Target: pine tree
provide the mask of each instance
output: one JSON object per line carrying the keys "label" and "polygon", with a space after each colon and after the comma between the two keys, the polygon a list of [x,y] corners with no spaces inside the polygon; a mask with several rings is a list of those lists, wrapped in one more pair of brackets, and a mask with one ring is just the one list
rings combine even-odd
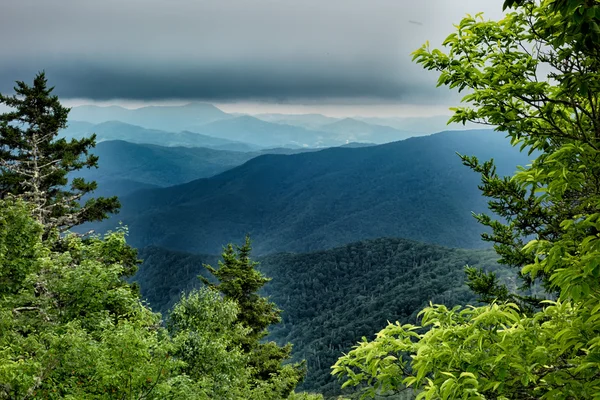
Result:
{"label": "pine tree", "polygon": [[[236,322],[249,330],[247,334],[241,337],[239,345],[243,351],[249,355],[248,365],[253,371],[253,377],[257,385],[266,383],[280,388],[278,398],[287,398],[302,380],[305,374],[304,363],[283,366],[283,362],[291,357],[291,343],[280,347],[274,342],[260,342],[268,333],[267,328],[271,325],[280,322],[280,309],[266,298],[259,295],[259,291],[270,279],[261,274],[255,267],[259,264],[250,259],[251,247],[250,237],[246,237],[244,246],[234,246],[230,244],[225,248],[222,254],[223,261],[219,261],[219,268],[215,269],[209,265],[204,266],[220,283],[214,284],[204,277],[200,277],[203,283],[221,292],[225,298],[236,302],[240,310]],[[277,384],[272,383],[277,380]]]}
{"label": "pine tree", "polygon": [[45,227],[46,233],[55,227],[61,232],[88,221],[98,221],[106,218],[108,213],[118,212],[120,204],[116,197],[88,199],[85,204],[81,204],[82,197],[94,191],[97,186],[96,182],[88,182],[81,178],[74,178],[69,182],[69,173],[85,168],[97,167],[98,157],[87,152],[95,146],[95,134],[88,138],[67,140],[63,138],[57,139],[58,132],[67,126],[67,117],[70,110],[61,105],[57,96],[52,95],[53,87],[48,87],[44,71],[36,75],[32,87],[19,80],[14,88],[15,94],[10,96],[0,94],[0,103],[9,107],[9,111],[0,115],[0,198],[5,198],[11,195],[22,198],[32,204],[34,217]]}

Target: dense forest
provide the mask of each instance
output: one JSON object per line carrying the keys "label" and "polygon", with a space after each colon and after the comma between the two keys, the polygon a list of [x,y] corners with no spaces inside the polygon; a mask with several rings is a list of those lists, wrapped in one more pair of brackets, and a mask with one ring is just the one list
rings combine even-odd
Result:
{"label": "dense forest", "polygon": [[[283,309],[282,322],[270,328],[269,338],[279,343],[293,343],[293,360],[306,360],[308,371],[303,388],[328,395],[339,394],[339,386],[330,374],[330,366],[346,351],[363,336],[370,336],[376,327],[382,327],[389,321],[416,322],[416,313],[430,302],[449,305],[476,303],[477,297],[465,284],[464,266],[469,265],[495,272],[515,290],[516,285],[507,268],[496,264],[497,255],[492,250],[472,250],[452,249],[400,239],[387,238],[355,243],[326,251],[304,254],[283,253],[257,258],[260,263],[256,268],[272,279],[261,292]],[[202,264],[215,264],[216,257],[189,254],[152,247],[139,251],[144,261],[134,280],[139,283],[143,296],[155,310],[166,311],[177,301],[181,293],[201,286],[198,275],[209,277]]]}

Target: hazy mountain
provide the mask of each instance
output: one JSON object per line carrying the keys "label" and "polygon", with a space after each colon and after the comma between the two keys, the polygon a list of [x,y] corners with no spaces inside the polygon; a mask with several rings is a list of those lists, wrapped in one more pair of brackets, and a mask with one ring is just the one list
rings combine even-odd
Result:
{"label": "hazy mountain", "polygon": [[334,122],[340,119],[317,114],[259,114],[253,116],[257,118],[265,121],[302,127],[310,129],[319,130],[321,126]]}
{"label": "hazy mountain", "polygon": [[215,137],[250,143],[264,147],[282,147],[291,144],[301,147],[323,147],[339,145],[346,142],[328,133],[311,130],[296,126],[268,122],[249,116],[242,116],[231,119],[219,121],[193,129],[196,132]]}
{"label": "hazy mountain", "polygon": [[153,129],[149,129],[117,121],[111,121],[98,124],[91,124],[86,122],[70,121],[68,127],[61,132],[61,136],[79,138],[89,136],[94,132],[97,136],[97,142],[115,140],[122,140],[134,143],[144,143],[165,146],[203,147],[216,148],[222,150],[245,151],[251,151],[258,150],[259,147],[244,143],[209,136],[187,131],[177,132],[170,132]]}
{"label": "hazy mountain", "polygon": [[252,153],[217,150],[206,148],[169,147],[146,144],[136,144],[123,141],[105,141],[98,144],[92,152],[99,157],[99,169],[82,169],[81,174],[87,178],[101,181],[123,179],[155,186],[171,186],[202,178],[213,176],[226,170],[242,164],[261,153]]}
{"label": "hazy mountain", "polygon": [[365,142],[366,143],[356,142],[351,142],[341,146],[339,147],[352,148],[357,148],[374,146],[376,145],[375,143],[371,143]]}
{"label": "hazy mountain", "polygon": [[[128,179],[121,179],[117,176],[103,177],[105,176],[96,176],[91,179],[96,181],[98,185],[97,189],[93,192],[83,198],[85,199],[95,197],[108,197],[117,196],[120,198],[140,190],[146,189],[159,188],[161,186],[144,183],[134,180]],[[71,177],[82,176],[87,176],[86,172],[73,173]]]}
{"label": "hazy mountain", "polygon": [[[509,272],[496,264],[496,255],[493,251],[452,249],[401,239],[385,238],[355,243],[325,251],[303,254],[277,254],[257,259],[261,262],[259,269],[272,279],[262,291],[283,310],[283,322],[270,328],[270,338],[281,343],[292,342],[294,359],[307,359],[308,372],[304,388],[332,395],[339,391],[339,385],[330,374],[330,366],[363,336],[371,336],[390,321],[414,322],[415,314],[430,301],[452,305],[473,303],[477,300],[464,284],[463,268],[467,264],[498,272],[500,277],[508,276]],[[142,294],[154,309],[165,312],[177,301],[182,290],[189,290],[200,285],[197,275],[209,276],[201,264],[217,265],[217,256],[195,255],[153,247],[140,250],[140,257],[145,260],[134,279],[140,283]]]}
{"label": "hazy mountain", "polygon": [[353,118],[371,124],[387,126],[403,131],[412,132],[412,136],[417,136],[429,134],[449,129],[454,129],[458,130],[465,129],[476,129],[480,128],[480,125],[469,123],[465,125],[455,123],[450,125],[446,124],[451,116],[445,115],[439,115],[441,116],[423,117],[355,117]]}
{"label": "hazy mountain", "polygon": [[319,151],[324,149],[322,148],[295,148],[279,147],[273,148],[265,149],[258,151],[262,154],[282,154],[286,155],[297,154],[301,153]]}
{"label": "hazy mountain", "polygon": [[69,118],[73,120],[90,122],[96,124],[111,121],[121,121],[129,124],[136,125],[147,128],[178,132],[189,127],[209,123],[218,120],[226,119],[232,116],[222,111],[213,105],[204,103],[191,103],[183,106],[151,106],[134,109],[128,109],[116,106],[103,107],[90,105],[86,106],[73,107],[70,112]]}
{"label": "hazy mountain", "polygon": [[91,152],[99,157],[99,168],[84,169],[73,175],[97,181],[99,186],[94,195],[98,196],[127,195],[137,190],[170,186],[180,184],[201,178],[211,177],[239,165],[253,158],[263,154],[294,154],[309,151],[318,151],[318,149],[290,149],[282,148],[266,149],[259,152],[244,152],[220,150],[198,147],[166,147],[148,144],[139,144],[122,141],[106,141],[98,143]]}
{"label": "hazy mountain", "polygon": [[321,130],[335,133],[346,138],[345,139],[351,142],[364,141],[376,143],[386,143],[394,141],[402,140],[415,135],[410,132],[402,131],[397,130],[388,126],[376,125],[350,118],[347,118],[328,124],[322,126]]}
{"label": "hazy mountain", "polygon": [[[253,235],[258,253],[285,251],[309,251],[329,248],[353,241],[386,236],[406,238],[456,247],[479,247],[484,245],[480,240],[481,228],[470,214],[487,210],[486,200],[478,191],[479,176],[463,165],[455,153],[474,154],[483,159],[495,158],[501,174],[513,174],[517,165],[527,164],[528,158],[509,146],[503,134],[490,131],[459,131],[444,133],[376,146],[359,148],[334,148],[292,155],[263,155],[214,177],[163,189],[144,190],[122,198],[123,207],[118,219],[130,226],[130,241],[136,246],[159,245],[169,248],[210,254],[218,252],[223,244],[241,238],[248,232]],[[114,228],[117,219],[102,223],[100,229]]]}

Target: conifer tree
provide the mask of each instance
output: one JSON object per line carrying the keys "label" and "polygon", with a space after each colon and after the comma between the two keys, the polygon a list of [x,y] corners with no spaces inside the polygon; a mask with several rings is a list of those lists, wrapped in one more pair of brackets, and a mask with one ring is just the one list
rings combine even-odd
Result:
{"label": "conifer tree", "polygon": [[219,261],[219,268],[215,269],[209,265],[204,266],[220,283],[214,284],[204,277],[200,277],[203,283],[221,292],[226,299],[235,301],[239,308],[239,313],[235,322],[248,329],[248,333],[239,339],[242,350],[249,355],[248,365],[252,370],[252,375],[256,385],[278,381],[279,392],[275,398],[287,398],[293,391],[296,385],[302,381],[305,373],[303,363],[291,365],[281,365],[291,357],[291,343],[280,347],[274,342],[260,342],[268,333],[267,329],[270,325],[280,322],[280,309],[266,298],[259,295],[259,291],[270,279],[261,274],[255,267],[259,264],[250,259],[251,247],[250,237],[246,237],[244,245],[235,247],[230,243],[222,253],[223,261]]}
{"label": "conifer tree", "polygon": [[97,186],[96,182],[88,182],[81,178],[74,178],[69,182],[69,173],[85,168],[97,167],[98,157],[88,153],[95,145],[95,136],[78,140],[74,139],[68,141],[63,138],[57,138],[60,130],[66,128],[69,109],[61,105],[56,95],[52,95],[53,87],[48,87],[44,71],[36,75],[32,87],[19,80],[14,88],[15,94],[11,96],[0,94],[0,103],[9,107],[9,111],[0,115],[0,199],[11,195],[23,198],[34,206],[33,216],[45,227],[46,233],[54,228],[63,231],[88,221],[98,221],[106,218],[108,213],[117,212],[120,206],[117,198],[92,198],[81,204],[82,197],[94,191]]}

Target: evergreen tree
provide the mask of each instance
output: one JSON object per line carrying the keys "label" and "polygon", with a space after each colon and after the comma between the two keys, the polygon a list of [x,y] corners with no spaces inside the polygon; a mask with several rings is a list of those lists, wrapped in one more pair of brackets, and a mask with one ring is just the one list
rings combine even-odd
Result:
{"label": "evergreen tree", "polygon": [[82,197],[95,190],[97,186],[96,182],[87,182],[81,178],[72,178],[69,186],[69,173],[83,168],[97,167],[98,157],[88,153],[90,148],[95,147],[95,136],[78,140],[74,139],[69,141],[57,138],[59,131],[67,126],[67,118],[69,110],[61,105],[57,96],[52,95],[53,87],[48,87],[44,72],[37,74],[31,87],[22,81],[17,82],[14,95],[8,96],[0,94],[0,103],[9,107],[9,111],[0,115],[0,198],[5,198],[10,195],[19,196],[34,205],[34,217],[45,227],[46,233],[54,228],[63,231],[88,221],[98,221],[106,218],[108,213],[117,212],[120,206],[117,198],[90,198],[81,206]]}
{"label": "evergreen tree", "polygon": [[246,237],[244,245],[234,247],[231,243],[226,247],[222,254],[223,261],[219,261],[219,268],[215,269],[209,265],[204,266],[220,283],[214,284],[204,277],[200,277],[203,283],[221,292],[225,298],[237,302],[239,310],[236,322],[249,331],[245,335],[240,336],[239,340],[242,350],[249,355],[248,365],[252,370],[252,377],[257,385],[275,381],[279,382],[277,398],[287,398],[304,377],[304,363],[289,365],[281,365],[284,361],[290,359],[292,345],[279,346],[274,342],[260,342],[268,333],[267,328],[271,325],[280,322],[280,309],[266,298],[259,295],[259,291],[270,279],[262,275],[255,267],[259,264],[250,259],[251,247],[250,238]]}

